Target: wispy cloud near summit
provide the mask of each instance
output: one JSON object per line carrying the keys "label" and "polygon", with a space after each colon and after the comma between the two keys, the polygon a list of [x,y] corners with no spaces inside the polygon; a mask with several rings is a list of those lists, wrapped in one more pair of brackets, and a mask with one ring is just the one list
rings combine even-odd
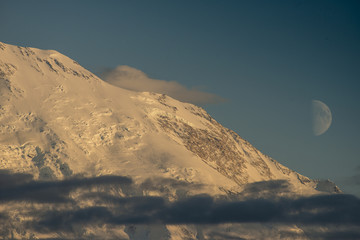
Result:
{"label": "wispy cloud near summit", "polygon": [[165,94],[176,99],[184,102],[188,102],[196,104],[218,103],[226,101],[221,97],[214,94],[201,91],[194,88],[189,89],[175,81],[170,81],[154,79],[148,77],[145,73],[140,70],[124,65],[116,67],[115,69],[105,71],[102,75],[103,79],[107,82],[114,85],[125,89],[142,92],[152,92]]}

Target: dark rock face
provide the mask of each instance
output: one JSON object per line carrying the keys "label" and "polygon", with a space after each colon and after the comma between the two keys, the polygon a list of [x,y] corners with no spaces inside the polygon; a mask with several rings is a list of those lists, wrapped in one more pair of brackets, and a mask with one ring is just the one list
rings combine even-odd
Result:
{"label": "dark rock face", "polygon": [[194,106],[188,106],[186,109],[195,115],[203,118],[210,130],[196,128],[178,118],[161,115],[158,118],[158,122],[161,128],[166,132],[181,139],[185,147],[203,160],[207,164],[225,176],[240,184],[243,184],[248,182],[249,175],[247,171],[246,161],[245,158],[250,158],[253,160],[249,163],[266,179],[271,179],[272,175],[269,168],[258,151],[247,142],[234,132],[222,126],[218,123],[207,113],[201,108]]}
{"label": "dark rock face", "polygon": [[4,63],[0,62],[0,78],[6,78],[12,75],[16,72],[17,68],[17,67],[10,63]]}
{"label": "dark rock face", "polygon": [[0,50],[5,50],[6,47],[5,44],[4,44],[0,42]]}
{"label": "dark rock face", "polygon": [[233,141],[224,134],[215,134],[203,129],[197,129],[184,122],[171,120],[168,116],[160,116],[158,120],[160,125],[164,130],[181,138],[186,148],[201,158],[206,163],[224,175],[234,180],[238,183],[245,183],[248,177],[246,173],[246,167],[244,163],[244,160],[236,149]]}

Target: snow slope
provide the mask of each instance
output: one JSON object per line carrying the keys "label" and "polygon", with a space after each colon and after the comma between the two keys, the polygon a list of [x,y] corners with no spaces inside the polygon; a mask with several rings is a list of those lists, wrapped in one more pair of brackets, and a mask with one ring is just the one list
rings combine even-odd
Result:
{"label": "snow slope", "polygon": [[56,162],[62,161],[67,164],[74,173],[85,172],[96,175],[107,174],[123,174],[146,177],[157,172],[162,175],[193,181],[207,182],[223,187],[230,187],[245,183],[275,179],[286,179],[301,187],[311,185],[311,180],[294,172],[261,153],[250,144],[232,131],[221,126],[202,109],[194,105],[177,101],[167,96],[154,93],[138,93],[125,90],[108,84],[91,73],[69,58],[53,50],[43,50],[0,44],[0,69],[2,98],[1,103],[0,137],[2,154],[0,161],[2,168],[30,172],[38,175],[39,169],[35,167],[32,160],[36,154],[36,146],[44,155],[44,166],[49,166],[57,177],[63,177]]}
{"label": "snow slope", "polygon": [[[317,193],[316,182],[289,169],[262,153],[234,132],[222,126],[201,108],[191,104],[180,102],[165,95],[146,92],[141,93],[125,90],[106,83],[71,59],[55,51],[21,47],[0,43],[0,169],[29,173],[41,180],[62,179],[72,175],[97,176],[108,174],[130,176],[138,183],[150,178],[161,177],[202,184],[201,188],[192,189],[192,194],[205,193],[212,195],[237,193],[248,183],[271,180],[288,180],[291,184],[292,194],[305,195]],[[179,229],[169,228],[175,236],[181,234]]]}

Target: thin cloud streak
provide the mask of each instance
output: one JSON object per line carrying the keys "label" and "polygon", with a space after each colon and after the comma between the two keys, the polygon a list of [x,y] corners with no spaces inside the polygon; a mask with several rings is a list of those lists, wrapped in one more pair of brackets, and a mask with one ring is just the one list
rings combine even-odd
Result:
{"label": "thin cloud streak", "polygon": [[348,177],[345,181],[346,184],[359,186],[360,184],[360,167],[359,165],[356,169],[356,173],[352,176]]}
{"label": "thin cloud streak", "polygon": [[166,94],[167,95],[178,100],[195,104],[203,104],[220,103],[225,101],[225,99],[221,97],[214,94],[201,91],[195,89],[189,89],[175,81],[168,81],[149,78],[145,73],[137,69],[124,65],[116,67],[115,69],[105,71],[101,75],[104,80],[109,83],[115,86],[126,89],[134,91],[143,92],[150,92]]}

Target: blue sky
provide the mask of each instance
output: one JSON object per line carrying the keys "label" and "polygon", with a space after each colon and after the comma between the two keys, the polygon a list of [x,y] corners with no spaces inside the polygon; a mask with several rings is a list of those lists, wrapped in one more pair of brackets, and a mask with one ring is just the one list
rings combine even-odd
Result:
{"label": "blue sky", "polygon": [[[224,103],[202,105],[214,118],[246,139],[263,152],[296,171],[312,178],[330,179],[336,182],[344,191],[359,194],[360,166],[359,144],[360,126],[360,82],[360,5],[357,1],[162,1],[33,1],[1,0],[0,5],[0,41],[10,44],[56,50],[74,59],[91,71],[98,74],[121,65],[127,65],[142,71],[152,78],[177,82],[185,87],[199,89],[227,99]],[[321,136],[313,136],[311,129],[311,99],[321,100],[329,106],[333,115],[333,121],[328,131]]]}

